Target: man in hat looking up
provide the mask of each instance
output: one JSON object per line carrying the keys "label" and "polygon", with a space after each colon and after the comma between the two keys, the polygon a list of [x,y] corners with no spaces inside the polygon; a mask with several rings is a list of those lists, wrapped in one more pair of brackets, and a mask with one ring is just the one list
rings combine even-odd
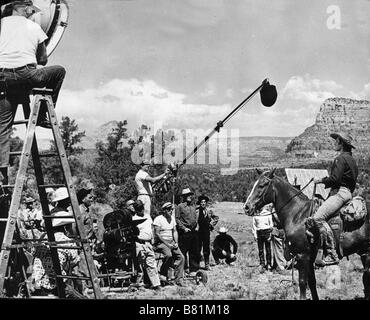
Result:
{"label": "man in hat looking up", "polygon": [[174,280],[176,284],[181,286],[183,285],[182,280],[184,272],[184,265],[185,259],[178,246],[178,234],[176,228],[176,222],[175,218],[172,214],[173,206],[171,202],[166,202],[162,207],[162,214],[157,216],[154,220],[153,224],[155,232],[155,239],[156,251],[162,253],[164,256],[163,262],[160,271],[160,275],[163,276],[164,280],[167,280],[168,276],[168,269],[174,264],[174,274],[175,278]]}
{"label": "man in hat looking up", "polygon": [[[220,263],[220,259],[225,259],[226,263],[230,264],[236,260],[236,255],[238,247],[238,246],[235,240],[228,233],[227,235],[228,230],[224,227],[220,227],[219,231],[219,235],[216,236],[213,243],[213,247],[212,254],[217,265],[218,264]],[[233,251],[231,251],[231,244],[233,247]]]}
{"label": "man in hat looking up", "polygon": [[153,177],[149,176],[150,161],[145,160],[141,163],[141,167],[137,173],[135,177],[135,183],[138,195],[137,199],[142,201],[144,205],[144,216],[150,216],[151,210],[151,197],[153,197],[153,192],[151,184],[164,178],[169,171],[167,167],[165,172],[159,176]]}
{"label": "man in hat looking up", "polygon": [[199,205],[198,209],[199,241],[199,256],[203,249],[203,254],[205,266],[205,269],[208,270],[210,269],[209,265],[210,247],[210,232],[213,230],[219,219],[219,217],[213,214],[213,210],[206,208],[209,201],[209,197],[202,195],[198,197],[197,205]]}
{"label": "man in hat looking up", "polygon": [[[327,224],[326,221],[337,214],[339,209],[347,202],[352,199],[352,193],[354,192],[358,175],[358,167],[352,155],[352,149],[356,149],[352,144],[352,137],[345,133],[333,133],[329,136],[335,140],[334,148],[339,154],[334,160],[333,164],[332,164],[329,177],[325,177],[320,179],[314,179],[314,184],[324,184],[326,188],[331,188],[329,196],[313,216],[313,220],[316,225],[316,228],[319,230],[321,239],[330,238],[326,242],[327,253],[326,257],[322,260],[319,258],[315,263],[319,265],[339,264],[339,259],[335,247],[334,236],[331,229]],[[308,218],[308,225],[312,219]]]}
{"label": "man in hat looking up", "polygon": [[153,220],[150,216],[144,216],[144,205],[140,199],[135,201],[134,207],[136,211],[136,215],[132,217],[132,220],[139,220],[145,218],[145,221],[137,225],[139,230],[139,234],[136,240],[136,253],[138,261],[142,268],[146,272],[151,284],[151,289],[156,290],[160,290],[160,281],[155,258],[155,255],[152,244],[153,238],[152,224]]}
{"label": "man in hat looking up", "polygon": [[[9,140],[16,111],[18,104],[26,100],[29,101],[26,91],[35,87],[45,87],[53,90],[52,98],[55,106],[65,75],[65,69],[60,66],[50,66],[41,68],[37,68],[37,64],[45,66],[48,59],[47,55],[45,41],[48,37],[38,24],[28,19],[33,13],[40,11],[30,0],[21,0],[8,3],[4,10],[9,14],[1,18],[0,47],[0,93],[0,126],[0,172],[3,177],[3,184],[8,184],[8,173],[10,144]],[[46,105],[42,105],[40,112],[38,125],[47,128],[51,128],[51,123],[47,118],[46,109]]]}
{"label": "man in hat looking up", "polygon": [[[195,275],[195,274],[199,269],[200,258],[199,251],[198,226],[198,214],[195,207],[193,203],[193,192],[188,188],[182,189],[182,194],[183,202],[179,204],[176,208],[175,212],[176,222],[179,235],[179,246],[186,260],[187,258],[187,254],[189,254],[189,270],[191,275]],[[187,263],[185,261],[185,268],[187,267]]]}

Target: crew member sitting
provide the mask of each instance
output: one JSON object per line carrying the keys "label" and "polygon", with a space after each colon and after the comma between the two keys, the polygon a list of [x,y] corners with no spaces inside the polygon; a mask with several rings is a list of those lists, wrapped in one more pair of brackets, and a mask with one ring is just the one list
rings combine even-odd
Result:
{"label": "crew member sitting", "polygon": [[155,232],[155,239],[156,251],[162,253],[164,256],[163,262],[160,270],[160,274],[166,281],[168,277],[168,270],[173,264],[174,268],[175,283],[181,286],[183,285],[182,280],[184,272],[184,265],[185,259],[178,246],[178,235],[176,227],[176,221],[174,215],[172,215],[173,207],[172,203],[166,202],[162,207],[162,214],[155,218],[153,224]]}
{"label": "crew member sitting", "polygon": [[[238,246],[236,242],[233,238],[233,237],[226,233],[229,231],[224,227],[220,227],[219,231],[219,235],[216,236],[213,243],[213,247],[212,254],[214,258],[216,264],[220,264],[220,260],[221,260],[225,259],[226,263],[230,264],[236,260],[236,255],[238,248]],[[233,250],[231,250],[231,245],[233,246]]]}

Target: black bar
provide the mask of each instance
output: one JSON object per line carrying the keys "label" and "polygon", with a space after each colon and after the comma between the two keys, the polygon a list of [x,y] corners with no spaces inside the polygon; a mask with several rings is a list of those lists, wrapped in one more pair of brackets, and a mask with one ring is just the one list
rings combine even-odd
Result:
{"label": "black bar", "polygon": [[18,120],[13,122],[13,125],[27,124],[28,123],[28,119],[24,119],[26,120]]}

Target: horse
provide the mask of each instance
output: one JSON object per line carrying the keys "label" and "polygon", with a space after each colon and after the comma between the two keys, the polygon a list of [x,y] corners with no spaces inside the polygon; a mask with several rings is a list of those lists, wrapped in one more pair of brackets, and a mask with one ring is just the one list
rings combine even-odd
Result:
{"label": "horse", "polygon": [[[306,299],[307,283],[311,293],[312,300],[319,300],[316,283],[314,263],[318,249],[317,245],[311,244],[307,236],[305,221],[310,216],[312,208],[312,201],[305,195],[279,176],[275,175],[275,169],[263,172],[258,170],[259,177],[255,183],[244,205],[244,210],[247,215],[252,216],[262,208],[266,204],[273,203],[277,215],[284,229],[289,250],[297,258],[297,266],[299,274],[299,279],[300,299]],[[358,229],[342,233],[342,241],[343,257],[355,254],[360,254],[364,270],[362,279],[363,281],[365,299],[370,301],[370,233],[369,210],[366,218]],[[368,202],[366,207],[370,208]]]}

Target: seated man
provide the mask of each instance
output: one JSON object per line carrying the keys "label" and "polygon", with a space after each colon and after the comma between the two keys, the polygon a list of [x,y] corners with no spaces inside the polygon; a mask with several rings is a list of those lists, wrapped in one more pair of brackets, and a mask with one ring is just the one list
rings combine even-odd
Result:
{"label": "seated man", "polygon": [[[220,263],[220,259],[225,259],[226,263],[230,264],[236,260],[236,255],[238,247],[238,246],[235,240],[229,235],[227,233],[228,230],[224,227],[221,227],[218,232],[220,233],[218,234],[214,240],[212,254],[217,265],[218,264]],[[233,251],[231,251],[231,244],[233,247]]]}
{"label": "seated man", "polygon": [[[13,123],[18,104],[25,101],[25,95],[28,102],[30,100],[26,95],[26,91],[36,87],[45,87],[53,90],[52,98],[55,106],[65,75],[65,69],[60,66],[53,66],[37,68],[37,64],[46,65],[48,59],[47,55],[45,42],[47,36],[38,24],[28,19],[36,12],[40,10],[34,6],[30,0],[18,0],[10,3],[6,5],[1,21],[0,46],[0,156],[0,179],[4,185],[8,184],[8,174],[10,143],[9,141]],[[47,118],[45,105],[40,112],[38,125],[48,128],[52,127]]]}
{"label": "seated man", "polygon": [[185,259],[178,246],[178,235],[176,227],[176,222],[175,218],[172,214],[173,207],[170,202],[166,202],[162,207],[162,214],[155,218],[153,224],[155,233],[155,237],[156,251],[162,253],[164,256],[163,262],[160,271],[160,275],[164,277],[165,280],[167,280],[169,267],[174,265],[175,273],[174,271],[175,280],[174,278],[176,284],[181,286],[183,285],[182,280],[184,273],[184,265]]}

